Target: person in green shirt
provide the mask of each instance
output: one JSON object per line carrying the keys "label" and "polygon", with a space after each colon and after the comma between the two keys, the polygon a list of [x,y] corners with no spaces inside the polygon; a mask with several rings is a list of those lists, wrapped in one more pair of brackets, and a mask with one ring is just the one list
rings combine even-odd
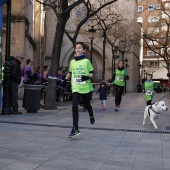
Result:
{"label": "person in green shirt", "polygon": [[95,123],[94,113],[91,105],[90,102],[92,88],[93,88],[91,84],[91,80],[90,80],[93,76],[93,70],[94,70],[91,63],[86,57],[84,54],[84,53],[86,50],[86,45],[82,42],[77,42],[75,45],[75,55],[73,60],[71,60],[69,70],[69,72],[63,82],[63,86],[67,84],[67,78],[68,80],[71,76],[72,94],[72,107],[73,123],[73,127],[69,136],[71,138],[76,136],[80,134],[80,132],[78,126],[78,118],[79,120],[78,108],[79,100],[80,96],[82,96],[85,107],[88,110],[90,118],[90,123],[93,124]]}
{"label": "person in green shirt", "polygon": [[156,85],[152,80],[152,74],[147,74],[147,79],[144,83],[142,88],[143,90],[144,93],[145,91],[145,98],[147,106],[150,105],[151,105],[152,100],[154,95],[154,91],[156,87]]}
{"label": "person in green shirt", "polygon": [[116,112],[120,110],[120,104],[122,99],[122,95],[126,84],[125,83],[125,78],[126,80],[129,79],[128,73],[126,69],[125,70],[123,61],[120,60],[118,63],[118,68],[116,69],[115,70],[112,77],[111,82],[113,82],[114,87],[115,103],[115,108],[116,106],[115,110]]}

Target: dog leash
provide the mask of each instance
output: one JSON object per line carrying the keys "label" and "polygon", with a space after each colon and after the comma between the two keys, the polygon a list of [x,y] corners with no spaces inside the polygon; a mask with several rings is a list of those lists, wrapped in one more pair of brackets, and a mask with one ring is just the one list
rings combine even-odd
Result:
{"label": "dog leash", "polygon": [[170,95],[170,92],[166,94],[161,98],[153,103],[153,104],[157,102],[158,101],[159,101],[164,98],[168,95]]}

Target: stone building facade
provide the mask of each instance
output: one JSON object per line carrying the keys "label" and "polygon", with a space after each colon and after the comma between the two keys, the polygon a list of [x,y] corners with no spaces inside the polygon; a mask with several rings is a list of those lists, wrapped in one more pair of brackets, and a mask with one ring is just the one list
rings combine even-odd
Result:
{"label": "stone building facade", "polygon": [[[34,62],[34,66],[37,65],[44,65],[45,42],[44,30],[45,16],[45,15],[41,5],[35,1],[29,0],[12,0],[11,3],[11,49],[10,54],[11,56],[15,56],[16,54],[20,53],[24,55],[24,60],[23,67],[24,67],[26,59],[31,58]],[[3,17],[4,21],[3,28],[3,63],[5,60],[4,55],[5,57],[6,27],[6,14],[7,12],[6,7],[4,4],[3,11]]]}
{"label": "stone building facade", "polygon": [[[51,10],[44,10],[43,6],[35,1],[29,0],[13,0],[12,3],[11,39],[11,55],[14,55],[18,53],[23,53],[25,57],[25,61],[28,58],[33,59],[34,65],[50,65],[54,36],[57,20],[54,16],[55,16]],[[129,60],[127,69],[129,73],[130,79],[127,83],[127,91],[132,92],[136,92],[136,86],[139,82],[139,46],[133,45],[129,51],[124,56]],[[124,17],[132,22],[133,22],[133,32],[140,26],[137,23],[137,5],[136,1],[120,0],[113,4],[115,6],[115,10],[118,9],[124,13]],[[103,51],[102,44],[102,39],[97,37],[94,39],[93,50],[93,64],[95,71],[94,81],[99,83],[102,79],[102,63],[103,59],[102,55]],[[62,46],[61,53],[60,66],[63,67],[69,66],[69,61],[73,58],[74,52],[73,45],[65,34]],[[106,80],[112,77],[111,64],[112,55],[112,51],[110,45],[106,43],[106,63],[105,78]],[[90,40],[86,32],[82,29],[76,41],[82,41],[86,43],[90,48]],[[3,50],[3,55],[4,57],[5,39],[5,6],[4,9]],[[74,31],[74,26],[72,26],[73,22],[71,22],[72,24],[67,23],[67,28],[69,28],[69,32]],[[90,49],[88,49],[86,53],[87,57],[90,58]],[[119,59],[121,59],[121,53],[119,53]],[[86,30],[87,31],[89,27],[87,25]],[[132,8],[127,8],[128,5]],[[126,10],[126,13],[123,12]],[[115,61],[118,62],[118,60]]]}

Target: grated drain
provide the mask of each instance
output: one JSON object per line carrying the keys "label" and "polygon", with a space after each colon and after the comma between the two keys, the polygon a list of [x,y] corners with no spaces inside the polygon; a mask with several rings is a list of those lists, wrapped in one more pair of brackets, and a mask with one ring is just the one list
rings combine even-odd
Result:
{"label": "grated drain", "polygon": [[[91,127],[80,127],[80,129],[84,129],[97,130],[112,131],[117,131],[128,132],[143,133],[150,133],[165,134],[170,134],[170,131],[165,131],[168,130],[170,130],[170,126],[166,126],[166,130],[164,131],[160,130],[144,130],[128,129],[123,129],[107,128]],[[2,121],[0,121],[0,123],[14,124],[23,125],[39,126],[50,127],[65,128],[72,128],[72,126],[67,126],[57,125],[41,124],[28,123],[18,122]]]}

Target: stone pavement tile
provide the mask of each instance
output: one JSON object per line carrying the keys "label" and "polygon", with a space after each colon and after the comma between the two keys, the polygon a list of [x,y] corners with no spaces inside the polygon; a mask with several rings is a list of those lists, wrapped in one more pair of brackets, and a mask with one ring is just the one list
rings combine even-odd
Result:
{"label": "stone pavement tile", "polygon": [[137,149],[133,148],[129,149],[131,148],[114,148],[114,150],[112,152],[109,156],[110,158],[115,157],[122,157],[122,159],[131,159],[129,160],[135,159],[136,155],[137,155],[138,149],[136,148]]}
{"label": "stone pavement tile", "polygon": [[55,156],[48,160],[42,164],[41,165],[41,166],[46,167],[56,167],[64,165],[70,166],[77,160],[82,156],[82,153],[78,151],[72,151],[66,150],[68,151],[64,151],[59,153]]}
{"label": "stone pavement tile", "polygon": [[162,154],[158,154],[150,152],[151,153],[140,153],[138,152],[136,156],[135,162],[139,162],[140,161],[145,162],[151,164],[151,163],[156,164],[162,164]]}
{"label": "stone pavement tile", "polygon": [[162,163],[150,162],[149,164],[149,162],[138,160],[140,161],[135,161],[133,166],[132,170],[164,170],[163,165],[162,167]]}
{"label": "stone pavement tile", "polygon": [[138,152],[141,153],[147,153],[150,154],[148,153],[158,154],[162,154],[162,147],[160,146],[156,146],[156,147],[151,145],[149,146],[140,146]]}
{"label": "stone pavement tile", "polygon": [[25,157],[19,160],[24,163],[35,164],[41,164],[48,160],[49,160],[49,158],[44,156],[45,157],[35,156],[30,155]]}
{"label": "stone pavement tile", "polygon": [[146,139],[152,139],[156,141],[156,140],[160,140],[161,138],[161,134],[157,133],[143,133],[143,138]]}
{"label": "stone pavement tile", "polygon": [[123,138],[126,138],[135,139],[133,140],[137,139],[141,139],[143,135],[142,133],[126,132]]}
{"label": "stone pavement tile", "polygon": [[67,165],[57,165],[53,167],[48,167],[40,166],[33,170],[66,170],[70,167]]}
{"label": "stone pavement tile", "polygon": [[118,170],[125,169],[130,170],[132,168],[133,164],[133,162],[129,161],[125,161],[123,160],[122,162],[121,158],[119,161],[113,160],[106,160],[103,164],[101,168],[102,170],[105,166],[105,168],[108,166],[112,166],[112,169],[115,170],[115,169]]}
{"label": "stone pavement tile", "polygon": [[1,169],[3,170],[33,170],[38,166],[40,165],[38,164],[32,164],[20,162],[15,162],[9,165],[4,168]]}
{"label": "stone pavement tile", "polygon": [[132,149],[130,148],[134,149],[138,149],[140,144],[141,139],[126,138],[123,138],[118,144],[116,147],[117,148],[127,148]]}
{"label": "stone pavement tile", "polygon": [[164,156],[163,157],[163,164],[164,170],[169,170],[170,168],[170,154],[168,157]]}
{"label": "stone pavement tile", "polygon": [[69,169],[73,169],[71,170],[76,169],[78,170],[79,168],[81,170],[86,169],[95,170],[99,170],[103,163],[103,161],[96,161],[92,159],[93,160],[80,160],[82,159],[78,160],[73,164],[71,166]]}

